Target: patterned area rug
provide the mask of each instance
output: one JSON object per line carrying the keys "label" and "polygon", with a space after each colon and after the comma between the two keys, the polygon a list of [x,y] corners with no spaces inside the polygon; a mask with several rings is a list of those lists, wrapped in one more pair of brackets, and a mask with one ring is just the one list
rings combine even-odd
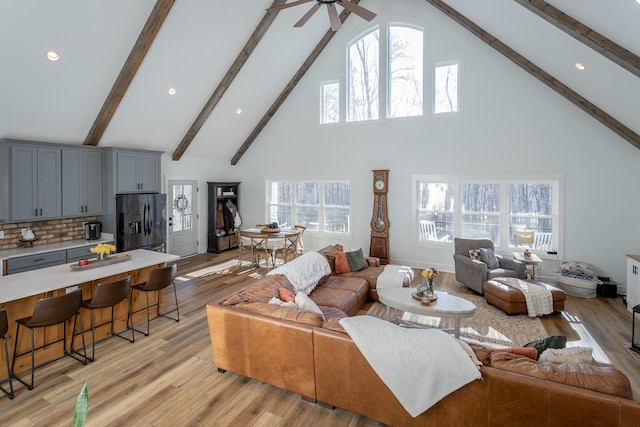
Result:
{"label": "patterned area rug", "polygon": [[[463,298],[475,304],[477,308],[473,316],[469,318],[461,320],[460,336],[464,341],[510,347],[515,346],[521,346],[529,342],[546,337],[548,334],[539,318],[530,318],[525,315],[508,316],[498,309],[490,305],[480,296],[451,292],[450,294]],[[403,320],[427,326],[446,329],[454,327],[454,320],[418,315],[406,312],[398,311],[394,323],[399,323]],[[386,306],[379,302],[374,302],[366,314],[386,319]]]}

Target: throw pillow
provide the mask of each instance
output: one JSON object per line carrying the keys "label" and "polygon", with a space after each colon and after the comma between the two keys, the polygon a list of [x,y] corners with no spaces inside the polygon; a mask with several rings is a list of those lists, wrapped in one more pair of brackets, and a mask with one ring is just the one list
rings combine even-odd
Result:
{"label": "throw pillow", "polygon": [[535,348],[528,348],[512,347],[510,348],[498,348],[488,349],[489,354],[496,352],[504,352],[519,355],[525,356],[534,360],[538,360],[538,350]]}
{"label": "throw pillow", "polygon": [[585,347],[571,347],[569,348],[564,348],[560,349],[548,348],[539,356],[539,361],[562,363],[587,364],[591,364],[592,360],[592,349]]}
{"label": "throw pillow", "polygon": [[539,355],[543,353],[546,349],[551,348],[559,349],[567,347],[566,346],[567,339],[566,336],[549,336],[549,337],[531,342],[524,345],[524,347],[533,347],[537,349]]}
{"label": "throw pillow", "polygon": [[487,265],[488,269],[494,269],[500,267],[499,262],[496,256],[494,251],[492,249],[484,248],[480,248],[480,260]]}
{"label": "throw pillow", "polygon": [[334,254],[335,260],[335,272],[339,274],[342,273],[347,273],[351,271],[351,269],[347,256],[345,252],[337,252]]}
{"label": "throw pillow", "polygon": [[287,302],[291,302],[295,301],[295,297],[294,293],[290,290],[284,287],[280,287],[278,291],[279,293],[279,297],[282,301]]}
{"label": "throw pillow", "polygon": [[350,266],[350,270],[356,272],[354,271],[359,271],[364,269],[368,267],[368,264],[364,255],[361,248],[359,250],[346,253],[347,258]]}
{"label": "throw pillow", "polygon": [[469,255],[472,260],[480,260],[480,249],[471,249],[473,250],[469,250]]}
{"label": "throw pillow", "polygon": [[314,301],[307,295],[303,292],[298,292],[295,297],[295,303],[297,307],[301,309],[310,311],[319,314],[322,318],[323,321],[325,321],[324,315],[320,309]]}

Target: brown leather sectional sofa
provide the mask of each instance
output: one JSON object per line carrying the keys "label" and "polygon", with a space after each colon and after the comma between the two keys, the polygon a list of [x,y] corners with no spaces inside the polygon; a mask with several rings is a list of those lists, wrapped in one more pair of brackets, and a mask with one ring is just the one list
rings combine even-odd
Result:
{"label": "brown leather sectional sofa", "polygon": [[[640,419],[640,403],[631,400],[631,391],[628,379],[617,369],[588,365],[550,364],[506,353],[488,353],[484,347],[474,346],[475,353],[484,364],[481,369],[483,379],[475,381],[450,394],[424,413],[414,418],[409,415],[369,365],[339,323],[341,317],[356,315],[368,297],[375,295],[375,277],[382,271],[382,267],[370,267],[359,277],[353,273],[349,277],[333,274],[323,279],[310,295],[322,310],[324,316],[295,308],[267,304],[273,296],[279,296],[279,287],[292,288],[284,275],[264,276],[248,287],[220,300],[206,305],[215,363],[220,372],[229,371],[300,394],[307,400],[341,408],[391,425],[406,426],[613,426],[637,426]],[[330,261],[333,247],[322,250]],[[372,283],[362,277],[375,276]]]}

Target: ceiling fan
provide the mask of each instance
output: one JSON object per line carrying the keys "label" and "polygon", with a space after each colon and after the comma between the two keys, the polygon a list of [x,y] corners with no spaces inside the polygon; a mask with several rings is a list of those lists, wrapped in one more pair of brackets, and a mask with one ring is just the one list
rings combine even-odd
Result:
{"label": "ceiling fan", "polygon": [[368,21],[373,20],[376,16],[376,14],[356,4],[352,3],[348,0],[299,0],[266,9],[269,12],[277,12],[284,9],[313,1],[317,2],[293,27],[302,27],[322,5],[326,5],[332,30],[335,31],[341,28],[341,23],[335,5],[336,3],[353,13]]}

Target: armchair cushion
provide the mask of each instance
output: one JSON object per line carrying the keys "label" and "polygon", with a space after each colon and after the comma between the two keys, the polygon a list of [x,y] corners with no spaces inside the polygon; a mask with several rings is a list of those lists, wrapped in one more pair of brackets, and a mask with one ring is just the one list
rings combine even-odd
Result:
{"label": "armchair cushion", "polygon": [[480,248],[480,260],[486,264],[489,269],[494,269],[500,267],[500,264],[497,258],[493,249],[484,248]]}

